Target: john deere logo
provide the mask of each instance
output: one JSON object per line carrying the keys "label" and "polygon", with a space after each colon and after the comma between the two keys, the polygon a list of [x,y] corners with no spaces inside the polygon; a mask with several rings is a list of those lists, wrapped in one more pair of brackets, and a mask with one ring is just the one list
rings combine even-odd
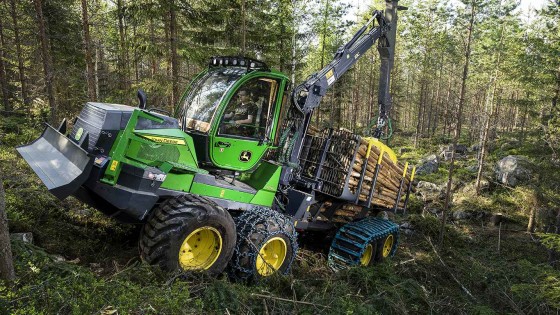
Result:
{"label": "john deere logo", "polygon": [[252,155],[250,151],[242,151],[240,157],[239,156],[240,161],[244,162],[248,162],[251,158],[251,154]]}

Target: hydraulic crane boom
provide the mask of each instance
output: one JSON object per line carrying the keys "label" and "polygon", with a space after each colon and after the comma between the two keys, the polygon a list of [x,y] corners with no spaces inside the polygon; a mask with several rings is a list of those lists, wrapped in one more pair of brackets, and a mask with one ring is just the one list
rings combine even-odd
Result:
{"label": "hydraulic crane boom", "polygon": [[[384,13],[380,11],[374,11],[372,18],[355,34],[349,42],[339,48],[331,62],[322,69],[309,77],[306,81],[294,88],[292,95],[292,102],[304,116],[302,122],[297,128],[295,145],[290,156],[290,163],[297,164],[302,149],[303,141],[313,113],[330,87],[372,47],[377,40],[381,60],[378,101],[379,107],[379,116],[374,137],[379,138],[382,134],[382,130],[388,119],[388,114],[391,108],[390,81],[390,75],[394,60],[397,22],[397,9],[407,9],[398,5],[398,0],[392,1],[386,1],[386,8]],[[288,167],[283,177],[283,182],[287,184],[287,179],[291,177],[292,170]],[[374,25],[377,20],[377,26]]]}

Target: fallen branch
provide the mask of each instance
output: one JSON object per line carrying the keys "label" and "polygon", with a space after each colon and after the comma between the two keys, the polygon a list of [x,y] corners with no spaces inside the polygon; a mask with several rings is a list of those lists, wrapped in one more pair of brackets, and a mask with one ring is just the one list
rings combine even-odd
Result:
{"label": "fallen branch", "polygon": [[430,238],[428,237],[427,239],[429,244],[430,244],[434,252],[446,270],[453,279],[461,288],[471,299],[476,301],[476,299],[466,287],[458,280],[450,269],[445,263],[437,251]]}
{"label": "fallen branch", "polygon": [[322,305],[309,302],[293,300],[277,297],[270,295],[256,294],[258,293],[252,293],[251,295],[253,296],[270,299],[282,301],[287,302],[296,303],[300,304],[313,306],[317,307],[330,308],[329,306]]}
{"label": "fallen branch", "polygon": [[398,263],[398,265],[402,265],[412,262],[416,260],[417,259],[414,258],[404,261]]}

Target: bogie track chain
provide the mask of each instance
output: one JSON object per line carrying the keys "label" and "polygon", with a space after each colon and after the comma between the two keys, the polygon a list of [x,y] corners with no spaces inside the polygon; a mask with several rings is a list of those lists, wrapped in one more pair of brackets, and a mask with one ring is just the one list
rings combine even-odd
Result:
{"label": "bogie track chain", "polygon": [[399,228],[397,224],[385,219],[369,217],[359,221],[349,223],[341,227],[334,238],[329,251],[328,264],[333,270],[337,271],[360,264],[360,260],[368,244],[372,243],[374,244],[386,238],[388,235],[393,234],[395,239],[389,256],[393,256],[397,248],[399,232]]}

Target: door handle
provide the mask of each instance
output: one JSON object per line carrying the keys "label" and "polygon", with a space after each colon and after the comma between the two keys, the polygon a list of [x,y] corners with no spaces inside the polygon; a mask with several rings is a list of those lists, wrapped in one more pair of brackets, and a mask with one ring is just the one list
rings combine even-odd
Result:
{"label": "door handle", "polygon": [[223,148],[227,148],[231,146],[231,144],[232,143],[219,141],[215,143],[215,146],[218,147]]}

